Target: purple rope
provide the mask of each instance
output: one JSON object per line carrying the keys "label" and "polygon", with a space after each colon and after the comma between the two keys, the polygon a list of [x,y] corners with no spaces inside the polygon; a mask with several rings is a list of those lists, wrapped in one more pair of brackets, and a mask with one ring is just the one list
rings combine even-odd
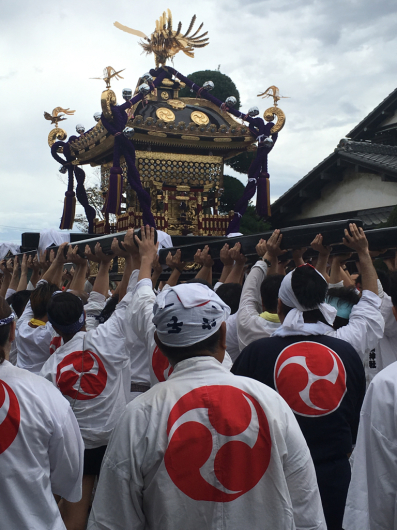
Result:
{"label": "purple rope", "polygon": [[[75,158],[71,153],[69,142],[72,142],[78,137],[74,136],[70,136],[67,142],[56,141],[51,148],[51,153],[54,159],[67,168],[68,174],[68,188],[65,193],[66,201],[66,206],[64,209],[64,215],[60,225],[72,227],[73,223],[72,216],[73,212],[71,199],[76,195],[73,190],[74,178],[75,175],[77,181],[76,194],[79,203],[83,206],[88,223],[88,233],[93,234],[93,222],[96,216],[96,211],[89,203],[84,184],[85,178],[85,173],[83,169],[70,163]],[[66,161],[58,155],[57,150],[59,147],[63,147],[63,153],[66,159]]]}
{"label": "purple rope", "polygon": [[249,123],[249,129],[258,141],[258,145],[257,154],[248,171],[248,181],[242,197],[238,200],[235,206],[235,214],[228,227],[227,234],[234,232],[238,232],[242,216],[247,209],[249,203],[258,187],[256,210],[258,214],[261,218],[268,216],[268,201],[266,180],[265,179],[269,177],[267,161],[268,155],[277,140],[278,134],[276,133],[271,135],[274,143],[270,148],[263,145],[263,139],[269,136],[274,125],[273,121],[265,124],[263,119],[259,117],[252,118],[233,108],[229,108],[220,100],[203,88],[194,83],[171,67],[166,68],[175,76],[196,92],[199,92],[200,96],[212,102],[222,110],[226,110],[238,118],[240,118]]}
{"label": "purple rope", "polygon": [[[136,192],[143,214],[142,218],[144,225],[156,227],[153,215],[151,211],[151,198],[149,193],[143,188],[138,170],[135,163],[136,159],[135,148],[133,142],[127,139],[122,133],[128,120],[125,110],[132,107],[136,103],[140,101],[145,97],[141,94],[138,94],[129,101],[119,106],[111,106],[113,123],[106,119],[102,113],[101,121],[106,130],[115,137],[114,144],[113,168],[120,167],[120,156],[123,154],[127,165],[127,179],[132,189]],[[157,76],[154,82],[151,86],[151,90],[157,87],[167,75],[165,71],[161,69],[156,72]],[[113,201],[115,197],[111,196],[109,200]],[[112,191],[113,195],[116,193]]]}

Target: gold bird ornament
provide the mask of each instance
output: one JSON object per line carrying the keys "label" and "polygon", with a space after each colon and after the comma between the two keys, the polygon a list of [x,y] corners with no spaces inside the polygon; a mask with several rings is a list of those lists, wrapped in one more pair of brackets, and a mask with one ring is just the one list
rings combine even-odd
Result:
{"label": "gold bird ornament", "polygon": [[50,120],[52,125],[54,123],[57,128],[59,121],[63,121],[67,119],[64,115],[72,115],[76,112],[74,111],[76,110],[64,109],[60,107],[55,107],[57,108],[53,109],[52,114],[48,113],[49,112],[44,112],[44,116],[46,120]]}
{"label": "gold bird ornament", "polygon": [[144,39],[139,43],[147,54],[155,54],[156,69],[160,66],[164,66],[167,60],[172,59],[180,51],[194,59],[194,49],[204,47],[209,44],[209,40],[206,36],[209,32],[205,32],[200,35],[199,34],[203,26],[203,22],[193,34],[191,34],[196,20],[196,14],[192,18],[190,24],[186,33],[182,34],[182,23],[179,22],[176,30],[173,29],[172,12],[168,8],[167,13],[165,11],[156,22],[156,29],[149,37],[144,33],[138,30],[133,29],[123,25],[118,22],[114,22],[114,26],[121,30]]}

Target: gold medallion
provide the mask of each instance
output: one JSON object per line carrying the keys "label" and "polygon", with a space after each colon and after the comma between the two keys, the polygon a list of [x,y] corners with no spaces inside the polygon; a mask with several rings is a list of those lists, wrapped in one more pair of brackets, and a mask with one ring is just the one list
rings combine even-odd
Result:
{"label": "gold medallion", "polygon": [[168,92],[164,91],[162,92],[161,93],[161,98],[165,100],[168,100],[169,98],[169,96]]}
{"label": "gold medallion", "polygon": [[193,111],[191,114],[191,120],[198,125],[205,125],[209,123],[209,119],[207,115],[202,112],[198,111]]}
{"label": "gold medallion", "polygon": [[157,118],[164,121],[165,122],[170,122],[175,121],[175,115],[171,110],[167,108],[161,107],[156,110],[156,114]]}
{"label": "gold medallion", "polygon": [[183,101],[176,99],[171,99],[166,102],[171,106],[171,107],[178,110],[183,109],[187,106],[186,105]]}

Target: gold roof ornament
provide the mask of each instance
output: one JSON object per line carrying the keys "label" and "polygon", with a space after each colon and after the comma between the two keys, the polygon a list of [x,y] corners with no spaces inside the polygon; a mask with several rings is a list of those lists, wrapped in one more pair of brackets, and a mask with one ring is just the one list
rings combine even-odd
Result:
{"label": "gold roof ornament", "polygon": [[272,97],[274,101],[274,106],[278,107],[278,101],[282,98],[290,98],[288,97],[279,95],[279,88],[273,85],[268,88],[262,93],[257,95],[257,97],[261,97],[262,95],[262,98]]}
{"label": "gold roof ornament", "polygon": [[64,109],[60,107],[55,107],[57,108],[53,109],[52,114],[47,113],[49,112],[44,112],[44,116],[46,120],[51,120],[51,124],[55,124],[56,127],[58,127],[58,122],[61,121],[68,119],[64,116],[67,115],[72,115],[76,112],[74,111],[76,110]]}
{"label": "gold roof ornament", "polygon": [[263,115],[265,121],[269,122],[273,121],[276,116],[278,120],[271,130],[271,134],[278,133],[284,126],[286,121],[286,117],[284,113],[278,106],[278,101],[282,98],[290,98],[285,96],[280,96],[279,89],[273,85],[268,88],[262,93],[257,95],[258,97],[267,98],[273,98],[274,106],[266,109]]}
{"label": "gold roof ornament", "polygon": [[110,81],[113,77],[117,80],[121,79],[125,79],[120,75],[119,74],[126,69],[121,70],[116,72],[114,68],[110,66],[104,68],[103,73],[103,77],[91,78],[89,79],[96,79],[105,81],[106,85],[106,88],[109,89],[110,87]]}
{"label": "gold roof ornament", "polygon": [[[61,107],[56,107],[51,114],[45,111],[44,114],[45,119],[51,121],[51,124],[55,124],[55,128],[51,130],[48,136],[48,144],[50,148],[57,141],[64,141],[67,137],[66,131],[58,126],[59,121],[63,121],[67,119],[65,116],[68,115],[73,115],[76,110],[64,109]],[[58,151],[63,150],[60,147]]]}
{"label": "gold roof ornament", "polygon": [[186,33],[182,34],[182,24],[180,21],[175,31],[173,28],[172,12],[168,8],[167,13],[165,11],[156,22],[156,29],[149,37],[144,33],[138,30],[133,29],[123,25],[118,22],[114,22],[114,26],[123,31],[143,38],[144,40],[139,43],[147,54],[153,53],[155,56],[156,67],[164,66],[168,59],[172,59],[180,51],[194,59],[194,49],[204,47],[209,44],[209,40],[206,36],[208,32],[198,35],[204,25],[201,23],[197,30],[191,35],[196,19],[196,14],[192,18],[190,24]]}

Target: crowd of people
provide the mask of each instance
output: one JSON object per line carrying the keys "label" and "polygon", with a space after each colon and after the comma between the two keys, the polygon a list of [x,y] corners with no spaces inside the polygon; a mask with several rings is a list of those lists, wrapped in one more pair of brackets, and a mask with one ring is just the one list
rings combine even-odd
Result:
{"label": "crowd of people", "polygon": [[[128,229],[121,247],[115,238],[109,255],[97,243],[93,252],[87,245],[84,257],[67,242],[36,257],[0,261],[0,527],[9,529],[126,530],[232,529],[396,530],[397,463],[397,259],[375,260],[362,229],[351,223],[342,240],[356,255],[332,254],[319,233],[310,245],[317,255],[305,261],[305,249],[294,249],[291,260],[285,260],[280,230],[256,244],[257,261],[249,266],[238,242],[231,249],[226,240],[220,254],[221,272],[214,265],[208,246],[196,252],[197,274],[193,279],[182,280],[185,268],[180,251],[167,257],[167,266],[160,266],[154,228],[142,227],[140,238]],[[112,259],[124,258],[124,274],[116,286],[109,278]],[[97,263],[97,274],[90,277],[91,263]]]}

